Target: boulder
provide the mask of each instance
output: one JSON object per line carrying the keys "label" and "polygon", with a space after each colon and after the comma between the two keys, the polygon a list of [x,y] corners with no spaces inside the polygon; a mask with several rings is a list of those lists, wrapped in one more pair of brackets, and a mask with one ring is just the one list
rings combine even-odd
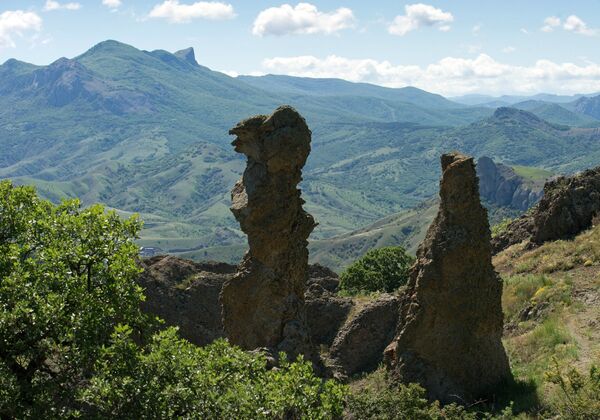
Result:
{"label": "boulder", "polygon": [[510,223],[506,230],[492,239],[493,252],[497,253],[510,246],[525,241],[528,248],[536,247],[548,241],[563,239],[570,239],[593,225],[595,218],[600,217],[600,166],[569,177],[560,177],[549,181],[545,184],[543,197],[538,204],[528,213]]}
{"label": "boulder", "polygon": [[336,377],[342,379],[358,373],[374,370],[383,361],[383,351],[393,338],[396,330],[398,319],[398,310],[399,300],[396,296],[384,294],[363,308],[344,325],[335,338],[330,350],[328,364]]}
{"label": "boulder", "polygon": [[261,347],[272,348],[288,353],[294,359],[299,353],[311,358],[312,350],[306,319],[304,294],[308,276],[308,260],[307,239],[315,225],[314,218],[303,210],[304,202],[297,187],[301,179],[301,172],[310,151],[311,133],[304,119],[290,106],[279,107],[271,116],[255,116],[240,123],[229,132],[237,136],[233,143],[236,151],[247,156],[247,165],[241,180],[233,187],[231,211],[248,237],[249,249],[245,255],[237,273],[224,284],[221,294],[223,324],[228,338],[232,343],[249,350]]}
{"label": "boulder", "polygon": [[335,291],[326,290],[322,285],[323,278],[316,277],[309,280],[306,292],[306,307],[307,319],[311,340],[314,345],[324,345],[329,347],[340,329],[345,322],[354,306],[352,299],[335,295]]}
{"label": "boulder", "polygon": [[167,325],[178,327],[182,337],[197,345],[206,345],[218,338],[224,337],[221,319],[221,310],[218,300],[222,285],[236,271],[236,267],[225,263],[197,263],[172,256],[164,255],[142,260],[141,264],[144,271],[140,277],[139,283],[144,289],[146,299],[142,304],[142,310],[164,319]]}
{"label": "boulder", "polygon": [[490,395],[496,386],[511,378],[508,360],[501,341],[503,329],[503,315],[501,306],[502,284],[491,263],[490,233],[486,209],[480,204],[478,182],[473,159],[457,153],[443,155],[441,160],[443,173],[440,185],[440,208],[417,252],[417,260],[412,269],[406,291],[402,298],[397,336],[385,351],[386,363],[395,379],[404,382],[418,382],[427,390],[429,397],[445,403],[456,401],[465,402]]}

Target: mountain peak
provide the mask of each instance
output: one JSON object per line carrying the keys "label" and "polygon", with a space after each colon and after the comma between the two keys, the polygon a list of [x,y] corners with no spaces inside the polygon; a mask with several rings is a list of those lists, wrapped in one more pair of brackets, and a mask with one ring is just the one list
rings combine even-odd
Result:
{"label": "mountain peak", "polygon": [[119,52],[122,54],[129,54],[132,52],[140,52],[138,49],[130,45],[114,40],[107,40],[99,43],[94,46],[77,58],[91,56],[98,53],[106,53],[114,55],[115,53]]}
{"label": "mountain peak", "polygon": [[175,56],[193,65],[197,66],[198,64],[195,58],[195,53],[193,47],[188,47],[190,48],[183,49],[178,51],[174,53]]}
{"label": "mountain peak", "polygon": [[530,112],[511,107],[500,107],[495,110],[493,117],[495,119],[508,119],[506,118],[516,119],[524,121],[537,122],[541,122],[542,120],[534,114]]}

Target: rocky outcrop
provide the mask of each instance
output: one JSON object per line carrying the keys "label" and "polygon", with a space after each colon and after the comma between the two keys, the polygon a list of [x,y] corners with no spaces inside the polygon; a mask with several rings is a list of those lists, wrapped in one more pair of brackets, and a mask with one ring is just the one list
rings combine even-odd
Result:
{"label": "rocky outcrop", "polygon": [[[146,299],[142,305],[144,311],[164,319],[167,325],[179,327],[181,336],[198,345],[206,345],[214,340],[225,336],[221,317],[222,313],[219,297],[223,284],[237,272],[237,267],[229,264],[212,262],[199,263],[167,255],[163,255],[141,260],[141,264],[144,271],[137,282],[144,288]],[[323,285],[329,287],[339,281],[336,274],[327,268],[319,265],[310,265],[306,298],[307,318],[311,339],[314,344],[330,346],[337,333],[346,320],[354,305],[351,299],[336,296],[337,287],[328,291]]]}
{"label": "rocky outcrop", "polygon": [[399,302],[398,298],[392,295],[383,295],[362,309],[344,325],[337,335],[330,349],[328,364],[336,377],[344,379],[356,373],[369,371],[375,369],[383,359],[383,352],[394,336],[398,320],[398,308]]}
{"label": "rocky outcrop", "polygon": [[569,177],[561,177],[547,182],[544,188],[543,198],[533,210],[509,224],[505,231],[497,235],[492,241],[494,254],[512,245],[526,241],[529,248],[538,246],[545,242],[561,239],[568,239],[591,227],[594,219],[600,216],[600,167]]}
{"label": "rocky outcrop", "polygon": [[442,178],[440,184],[440,209],[417,252],[417,261],[412,269],[406,292],[401,303],[398,335],[385,351],[386,362],[396,380],[421,383],[427,390],[431,399],[438,399],[443,402],[466,401],[487,395],[495,386],[511,377],[508,361],[501,340],[503,321],[501,302],[502,284],[491,263],[490,233],[486,211],[480,203],[478,185],[473,158],[454,153],[442,156]]}
{"label": "rocky outcrop", "polygon": [[164,255],[142,260],[141,264],[144,271],[140,277],[139,283],[144,289],[146,299],[142,304],[142,309],[165,320],[167,325],[178,326],[181,336],[193,343],[199,345],[205,345],[224,335],[221,319],[221,309],[218,301],[222,286],[227,279],[231,278],[236,271],[237,267],[223,263],[197,263],[172,256]]}
{"label": "rocky outcrop", "polygon": [[514,209],[524,211],[539,201],[542,195],[542,186],[524,182],[523,178],[516,174],[514,170],[508,166],[495,162],[488,157],[480,157],[477,162],[477,173],[479,180],[479,190],[481,198],[495,205]]}
{"label": "rocky outcrop", "polygon": [[233,144],[236,151],[247,156],[247,166],[240,181],[236,184],[232,192],[232,211],[248,238],[249,249],[240,265],[238,273],[225,283],[221,295],[223,323],[227,336],[231,342],[245,349],[265,347],[287,352],[291,357],[312,352],[306,318],[304,294],[308,275],[308,260],[307,239],[315,225],[313,218],[303,210],[301,193],[297,186],[301,180],[301,172],[310,151],[311,133],[304,120],[292,107],[279,107],[271,116],[256,116],[240,123],[229,132],[237,136]]}

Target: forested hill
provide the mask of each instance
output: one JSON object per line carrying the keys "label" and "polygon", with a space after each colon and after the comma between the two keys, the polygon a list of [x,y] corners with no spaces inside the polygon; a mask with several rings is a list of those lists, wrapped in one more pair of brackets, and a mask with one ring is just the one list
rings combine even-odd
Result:
{"label": "forested hill", "polygon": [[[140,212],[146,223],[142,243],[170,250],[200,250],[200,257],[218,256],[246,242],[229,212],[229,192],[243,169],[243,161],[232,149],[227,131],[238,121],[258,113],[268,114],[281,103],[297,107],[313,131],[313,145],[302,186],[308,209],[321,224],[312,236],[324,238],[356,230],[388,215],[412,207],[436,194],[438,178],[438,156],[445,151],[457,149],[476,156],[486,155],[499,162],[544,168],[557,172],[571,172],[600,163],[600,135],[595,125],[593,102],[553,113],[543,109],[549,121],[527,111],[462,105],[416,88],[392,89],[331,79],[310,79],[279,76],[233,78],[199,65],[192,49],[171,53],[164,51],[143,51],[115,41],[104,41],[74,59],[62,58],[47,66],[36,66],[10,59],[0,67],[0,177],[37,186],[42,195],[55,201],[63,197],[80,197],[84,203],[102,202],[125,213]],[[584,127],[573,128],[563,124],[572,114],[578,116]]]}

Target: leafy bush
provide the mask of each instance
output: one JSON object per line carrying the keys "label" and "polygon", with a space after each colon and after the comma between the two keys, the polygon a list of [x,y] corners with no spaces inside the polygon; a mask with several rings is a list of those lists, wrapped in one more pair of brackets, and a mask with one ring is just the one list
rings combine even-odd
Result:
{"label": "leafy bush", "polygon": [[442,407],[437,400],[431,404],[427,398],[425,390],[419,385],[415,383],[396,387],[386,386],[382,388],[374,389],[367,387],[349,396],[347,411],[352,418],[364,420],[371,419],[384,420],[407,419],[436,420],[453,420],[504,419],[515,418],[509,406],[498,415],[494,415],[490,413],[468,410],[464,407],[453,403]]}
{"label": "leafy bush", "polygon": [[511,218],[503,218],[499,223],[492,226],[491,229],[491,234],[492,238],[493,238],[502,234],[506,232],[508,227],[515,219]]}
{"label": "leafy bush", "polygon": [[88,417],[97,418],[333,418],[341,414],[345,393],[342,385],[316,378],[309,363],[283,361],[278,370],[267,370],[264,357],[250,355],[221,341],[201,349],[178,337],[174,328],[151,335],[153,324],[139,309],[144,296],[135,281],[141,271],[136,264],[137,247],[133,241],[142,225],[135,217],[124,221],[99,205],[82,210],[78,201],[68,201],[58,206],[39,199],[32,188],[12,186],[9,182],[0,182],[0,418]]}
{"label": "leafy bush", "polygon": [[546,379],[550,382],[558,386],[560,393],[558,398],[552,406],[559,415],[561,419],[578,419],[597,419],[600,412],[600,370],[596,365],[591,367],[588,375],[583,375],[573,368],[569,368],[565,372],[561,367],[559,363],[555,358],[553,368],[546,373]]}
{"label": "leafy bush", "polygon": [[142,224],[134,217],[123,222],[114,212],[106,213],[100,205],[81,210],[79,201],[67,201],[58,206],[39,199],[32,188],[13,186],[4,180],[0,185],[0,365],[2,389],[0,404],[0,417],[11,417],[61,415],[60,407],[73,406],[74,389],[98,356],[102,345],[108,342],[115,326],[121,322],[126,322],[139,330],[147,321],[138,307],[144,296],[134,280],[141,273],[134,260],[137,255],[137,247],[133,241]]}
{"label": "leafy bush", "polygon": [[142,348],[131,338],[131,330],[127,327],[121,327],[114,333],[112,344],[104,350],[97,367],[97,373],[83,394],[83,400],[89,404],[97,415],[104,418],[176,418],[180,417],[249,419],[260,418],[309,418],[319,419],[334,418],[341,415],[345,393],[343,386],[332,381],[325,382],[314,376],[310,363],[301,361],[290,363],[284,360],[279,369],[267,370],[264,357],[246,353],[223,340],[219,340],[205,347],[198,347],[177,337],[176,328],[170,328],[155,335],[148,347]]}
{"label": "leafy bush", "polygon": [[340,289],[348,293],[353,294],[364,292],[392,292],[407,282],[409,275],[409,269],[414,262],[415,258],[406,253],[404,248],[398,246],[396,247],[385,247],[371,250],[347,268],[340,276]]}

